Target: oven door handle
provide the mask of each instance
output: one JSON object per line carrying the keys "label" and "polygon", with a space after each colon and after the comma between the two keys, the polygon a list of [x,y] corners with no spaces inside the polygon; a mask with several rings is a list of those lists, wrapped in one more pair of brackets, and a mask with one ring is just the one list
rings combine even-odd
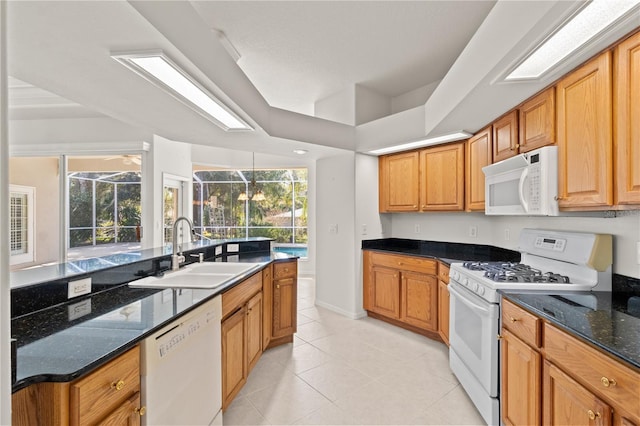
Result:
{"label": "oven door handle", "polygon": [[[466,305],[477,311],[480,311],[486,314],[490,313],[488,308],[473,302],[470,297],[464,295],[461,291],[456,289],[455,285],[453,286],[449,285],[449,292],[455,296],[457,296],[460,301]],[[486,302],[487,304],[490,302]]]}

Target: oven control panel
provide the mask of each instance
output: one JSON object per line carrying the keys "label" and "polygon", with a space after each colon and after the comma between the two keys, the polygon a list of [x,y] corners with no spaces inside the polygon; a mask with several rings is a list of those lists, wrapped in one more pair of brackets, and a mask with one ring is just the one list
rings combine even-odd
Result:
{"label": "oven control panel", "polygon": [[567,240],[565,239],[544,237],[539,235],[535,240],[534,246],[539,249],[556,251],[557,252],[561,252],[565,250]]}

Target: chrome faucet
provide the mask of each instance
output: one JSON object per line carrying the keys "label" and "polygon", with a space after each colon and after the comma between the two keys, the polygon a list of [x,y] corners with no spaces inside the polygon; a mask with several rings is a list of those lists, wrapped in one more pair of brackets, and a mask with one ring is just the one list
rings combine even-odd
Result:
{"label": "chrome faucet", "polygon": [[175,221],[173,225],[172,244],[172,254],[171,258],[172,270],[178,270],[180,266],[185,260],[185,256],[180,252],[178,252],[178,239],[177,235],[178,229],[178,223],[183,220],[186,221],[189,226],[189,235],[193,235],[193,225],[192,221],[188,218],[184,216],[179,216]]}

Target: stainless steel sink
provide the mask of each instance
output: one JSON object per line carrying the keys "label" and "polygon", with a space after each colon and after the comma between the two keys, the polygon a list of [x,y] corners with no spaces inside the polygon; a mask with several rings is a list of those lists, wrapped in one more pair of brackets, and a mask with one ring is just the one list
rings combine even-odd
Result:
{"label": "stainless steel sink", "polygon": [[211,262],[209,263],[201,263],[188,266],[176,271],[168,272],[159,277],[148,277],[128,283],[132,287],[176,288],[190,288],[213,289],[222,285],[242,275],[248,274],[257,270],[264,266],[264,263],[233,263]]}

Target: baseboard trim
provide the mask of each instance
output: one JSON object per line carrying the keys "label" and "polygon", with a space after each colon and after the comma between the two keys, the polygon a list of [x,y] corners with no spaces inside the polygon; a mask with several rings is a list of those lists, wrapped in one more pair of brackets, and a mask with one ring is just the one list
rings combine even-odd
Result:
{"label": "baseboard trim", "polygon": [[329,310],[333,312],[337,313],[351,319],[360,319],[366,317],[367,315],[366,311],[356,312],[351,312],[337,307],[331,304],[326,303],[318,300],[316,300],[315,305]]}

